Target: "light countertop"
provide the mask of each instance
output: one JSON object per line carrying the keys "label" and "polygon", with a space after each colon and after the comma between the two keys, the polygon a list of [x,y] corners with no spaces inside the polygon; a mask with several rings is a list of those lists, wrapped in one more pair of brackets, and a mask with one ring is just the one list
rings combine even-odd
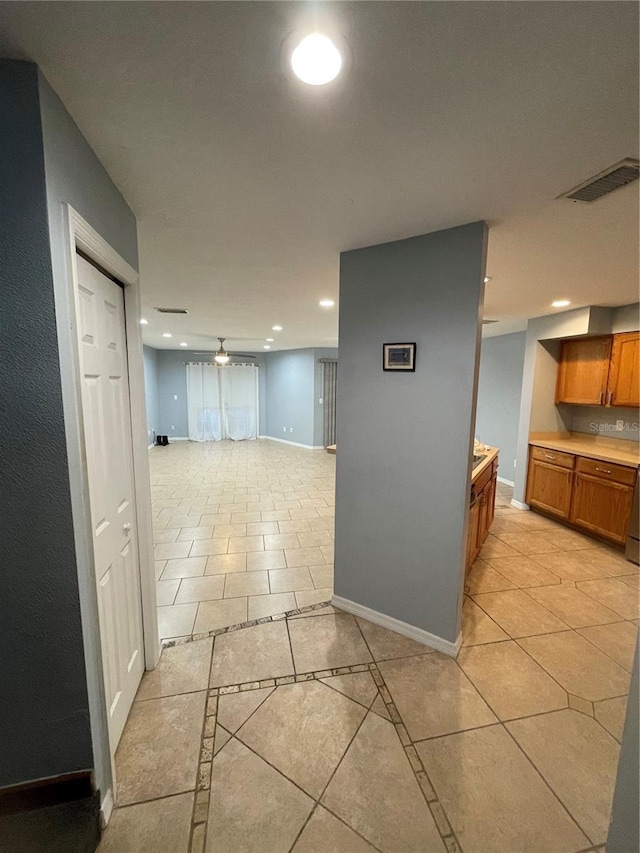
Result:
{"label": "light countertop", "polygon": [[532,433],[529,438],[529,444],[535,446],[569,453],[610,463],[636,468],[640,465],[640,443],[633,441],[612,439],[599,436],[576,433]]}
{"label": "light countertop", "polygon": [[499,452],[498,448],[486,446],[484,451],[480,451],[475,455],[486,455],[472,470],[472,483],[492,464]]}

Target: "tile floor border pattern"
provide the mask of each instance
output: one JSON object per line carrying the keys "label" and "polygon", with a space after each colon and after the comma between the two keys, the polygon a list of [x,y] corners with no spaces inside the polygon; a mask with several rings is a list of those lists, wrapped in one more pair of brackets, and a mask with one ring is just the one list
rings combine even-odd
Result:
{"label": "tile floor border pattern", "polygon": [[[322,670],[250,682],[246,682],[209,689],[205,713],[190,838],[189,853],[204,853],[206,841],[213,754],[217,725],[218,700],[220,696],[293,684],[368,671],[373,678],[390,719],[395,729],[415,778],[430,811],[437,829],[448,853],[464,853],[415,747],[420,741],[412,741],[376,663],[375,662]],[[348,747],[320,795],[313,800],[317,806],[347,753]],[[605,845],[584,847],[575,853],[605,853]],[[571,819],[575,821],[538,769],[532,764],[534,770],[543,780],[554,797],[559,801]],[[313,809],[291,846],[292,851],[313,813]],[[280,774],[285,775],[261,755],[260,758]],[[530,760],[516,740],[512,738],[517,748]],[[337,819],[342,820],[323,802],[323,807],[331,812]],[[359,725],[350,742],[354,740],[359,730]],[[499,725],[504,728],[504,721],[490,725]],[[298,787],[289,777],[285,776],[287,780]],[[373,847],[371,840],[364,840]]]}
{"label": "tile floor border pattern", "polygon": [[[448,853],[463,853],[460,845],[417,752],[379,670],[377,663],[373,662],[291,675],[251,682],[246,682],[209,689],[204,720],[190,839],[189,853],[204,853],[206,841],[213,754],[217,725],[218,698],[226,695],[311,681],[352,674],[367,672],[371,674],[390,720],[396,731],[412,771],[433,818],[435,825]],[[293,849],[348,751],[348,746],[317,799],[304,791],[314,802],[314,807],[299,831],[290,849]],[[261,755],[261,759],[294,785],[299,786]],[[322,807],[343,823],[339,816],[333,813],[327,804],[323,802]],[[366,716],[355,731],[349,743],[353,742]],[[360,836],[375,849],[379,849],[370,840]],[[319,609],[318,605],[305,610]],[[350,829],[360,835],[350,824]],[[235,739],[233,734],[228,740]]]}
{"label": "tile floor border pattern", "polygon": [[331,601],[325,601],[310,605],[300,608],[296,608],[282,613],[264,617],[215,629],[209,632],[190,635],[174,639],[166,640],[162,640],[161,644],[163,648],[170,648],[190,643],[194,641],[208,639],[220,635],[234,632],[238,630],[272,622],[281,621],[291,617],[302,615],[331,606]]}

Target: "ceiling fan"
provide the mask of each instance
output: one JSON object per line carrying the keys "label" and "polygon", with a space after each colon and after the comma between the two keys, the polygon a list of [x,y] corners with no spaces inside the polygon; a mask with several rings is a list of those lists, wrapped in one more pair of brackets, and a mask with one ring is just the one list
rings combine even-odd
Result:
{"label": "ceiling fan", "polygon": [[[239,357],[242,358],[254,359],[257,357],[253,354],[233,352],[229,352],[224,349],[224,345],[225,337],[217,337],[220,343],[220,347],[216,352],[213,360],[218,364],[223,365],[228,363],[233,358]],[[210,351],[205,352],[194,352],[195,355],[210,355]]]}

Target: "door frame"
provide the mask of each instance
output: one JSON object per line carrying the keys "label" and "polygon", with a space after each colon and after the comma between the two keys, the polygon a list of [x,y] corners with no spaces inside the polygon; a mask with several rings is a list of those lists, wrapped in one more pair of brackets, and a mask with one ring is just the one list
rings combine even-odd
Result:
{"label": "door frame", "polygon": [[95,578],[93,546],[83,415],[79,344],[77,336],[77,249],[123,285],[133,460],[133,480],[140,580],[145,670],[155,669],[160,657],[153,550],[153,531],[144,386],[144,374],[140,325],[140,296],[139,275],[87,221],[71,205],[63,204],[66,281],[57,287],[54,283],[59,352],[74,534],[94,763],[95,786],[100,789],[102,822],[108,823],[115,801],[116,783],[113,756],[109,741]]}

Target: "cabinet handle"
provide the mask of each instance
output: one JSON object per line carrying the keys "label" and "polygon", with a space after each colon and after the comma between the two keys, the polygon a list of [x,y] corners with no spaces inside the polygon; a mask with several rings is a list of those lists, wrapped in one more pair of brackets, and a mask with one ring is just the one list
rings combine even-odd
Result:
{"label": "cabinet handle", "polygon": [[599,400],[599,404],[601,407],[604,403],[604,392],[601,391],[600,393]]}
{"label": "cabinet handle", "polygon": [[609,475],[613,472],[609,469],[605,469],[595,466],[595,471],[607,474],[609,474]]}
{"label": "cabinet handle", "polygon": [[545,456],[547,459],[554,460],[556,457],[553,455],[549,454],[545,454]]}
{"label": "cabinet handle", "polygon": [[607,406],[611,406],[612,404],[613,396],[613,392],[611,391],[609,391],[607,395],[607,400],[606,404]]}

